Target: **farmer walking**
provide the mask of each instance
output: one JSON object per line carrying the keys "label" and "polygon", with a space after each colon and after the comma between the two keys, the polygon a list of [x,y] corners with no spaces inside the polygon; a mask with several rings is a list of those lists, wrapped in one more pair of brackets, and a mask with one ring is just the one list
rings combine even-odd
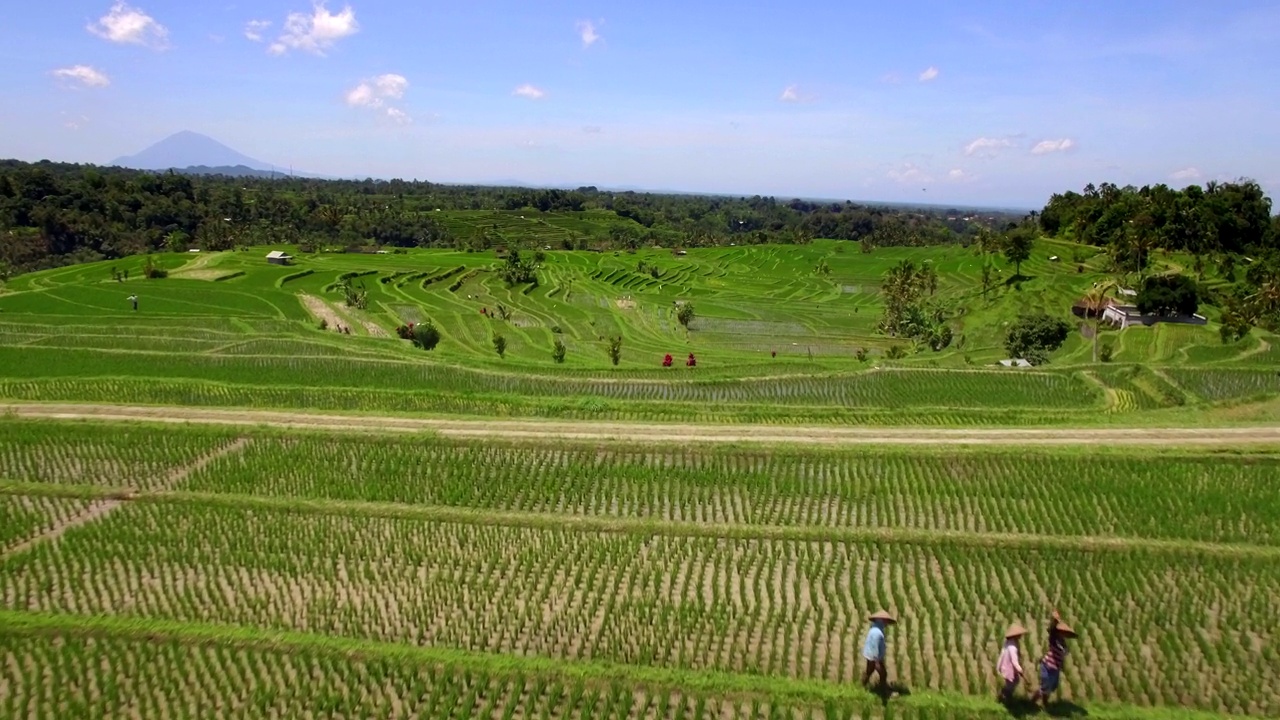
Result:
{"label": "farmer walking", "polygon": [[138,308],[138,298],[136,294],[128,296],[128,300],[132,303],[132,307],[135,312]]}
{"label": "farmer walking", "polygon": [[1023,668],[1020,662],[1020,640],[1028,631],[1018,623],[1014,623],[1006,630],[1004,646],[997,662],[997,672],[1005,681],[998,698],[1001,703],[1008,703],[1011,699],[1024,674]]}
{"label": "farmer walking", "polygon": [[862,680],[863,687],[867,687],[873,672],[878,676],[878,687],[883,688],[887,686],[887,672],[885,663],[886,655],[886,646],[885,629],[888,625],[896,623],[896,619],[886,611],[880,610],[869,616],[871,627],[868,632],[864,644],[863,654],[866,664]]}
{"label": "farmer walking", "polygon": [[1068,638],[1076,637],[1075,631],[1063,622],[1058,611],[1054,610],[1050,618],[1047,650],[1039,664],[1040,687],[1032,697],[1032,703],[1042,703],[1047,706],[1049,698],[1060,688],[1061,674],[1066,657],[1069,653],[1066,642]]}

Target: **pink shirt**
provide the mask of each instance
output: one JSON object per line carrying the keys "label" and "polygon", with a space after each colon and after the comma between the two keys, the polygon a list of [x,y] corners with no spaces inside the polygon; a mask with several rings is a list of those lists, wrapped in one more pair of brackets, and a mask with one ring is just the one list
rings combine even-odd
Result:
{"label": "pink shirt", "polygon": [[1007,641],[998,660],[997,671],[1007,682],[1016,682],[1023,674],[1023,669],[1020,664],[1019,649],[1017,644],[1012,641]]}

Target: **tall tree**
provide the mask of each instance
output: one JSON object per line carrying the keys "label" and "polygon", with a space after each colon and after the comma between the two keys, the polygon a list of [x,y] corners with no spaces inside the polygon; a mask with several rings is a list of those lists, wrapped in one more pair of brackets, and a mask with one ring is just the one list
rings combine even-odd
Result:
{"label": "tall tree", "polygon": [[1114,280],[1108,279],[1094,285],[1092,289],[1085,295],[1086,308],[1093,316],[1094,321],[1093,346],[1093,362],[1097,363],[1099,359],[1099,348],[1101,325],[1104,312],[1111,294],[1118,286]]}
{"label": "tall tree", "polygon": [[1029,227],[1024,225],[1006,233],[1003,245],[1003,249],[1006,260],[1015,265],[1015,278],[1022,278],[1020,269],[1021,263],[1028,260],[1031,256],[1034,245],[1034,231]]}

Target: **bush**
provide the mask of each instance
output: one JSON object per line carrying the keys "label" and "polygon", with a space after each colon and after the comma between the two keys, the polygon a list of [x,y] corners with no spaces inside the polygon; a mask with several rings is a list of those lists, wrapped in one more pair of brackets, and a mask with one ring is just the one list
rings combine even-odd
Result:
{"label": "bush", "polygon": [[399,338],[411,341],[416,346],[426,350],[432,350],[440,343],[441,335],[432,321],[428,320],[420,324],[410,323],[398,326],[395,331]]}
{"label": "bush", "polygon": [[1114,354],[1114,347],[1112,343],[1107,343],[1102,345],[1099,352],[1099,359],[1105,363],[1111,362]]}
{"label": "bush", "polygon": [[904,347],[900,345],[892,345],[886,353],[886,358],[892,360],[898,360],[906,357],[907,353]]}
{"label": "bush", "polygon": [[439,343],[441,339],[441,335],[439,331],[431,320],[428,320],[423,323],[414,326],[412,330],[412,339],[415,345],[425,350],[430,351],[434,349]]}
{"label": "bush", "polygon": [[614,336],[609,339],[608,353],[612,363],[616,367],[620,361],[622,342],[622,336]]}
{"label": "bush", "polygon": [[500,334],[493,336],[492,343],[495,351],[499,356],[501,358],[505,358],[505,352],[507,348],[507,343],[504,336]]}
{"label": "bush", "polygon": [[1023,315],[1006,332],[1005,346],[1011,358],[1023,358],[1035,365],[1047,363],[1049,354],[1060,347],[1066,340],[1070,332],[1069,323],[1042,312]]}
{"label": "bush", "polygon": [[677,312],[677,320],[687,329],[695,316],[694,306],[688,302],[684,302],[679,308]]}
{"label": "bush", "polygon": [[531,258],[523,259],[517,249],[513,249],[509,254],[504,265],[499,271],[500,276],[508,286],[530,283],[537,284],[536,274],[541,264],[538,253]]}
{"label": "bush", "polygon": [[864,348],[859,348],[855,353],[856,359],[860,362],[865,362],[868,358],[868,351]]}
{"label": "bush", "polygon": [[168,271],[156,265],[152,258],[148,255],[143,268],[144,276],[148,279],[162,279],[168,277]]}
{"label": "bush", "polygon": [[566,354],[566,345],[558,338],[554,341],[552,356],[555,363],[560,364],[564,362]]}

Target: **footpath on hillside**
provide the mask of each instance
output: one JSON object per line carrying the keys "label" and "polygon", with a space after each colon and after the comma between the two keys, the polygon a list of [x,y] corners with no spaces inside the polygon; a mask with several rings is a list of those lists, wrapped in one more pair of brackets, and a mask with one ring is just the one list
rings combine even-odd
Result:
{"label": "footpath on hillside", "polygon": [[831,446],[850,445],[1074,445],[1200,447],[1280,444],[1280,426],[1213,428],[1098,428],[958,429],[915,427],[890,428],[806,426],[615,423],[597,421],[465,419],[329,414],[269,410],[91,404],[0,403],[0,414],[11,418],[209,424],[355,432],[420,432],[460,438],[550,439],[672,443],[752,443]]}

